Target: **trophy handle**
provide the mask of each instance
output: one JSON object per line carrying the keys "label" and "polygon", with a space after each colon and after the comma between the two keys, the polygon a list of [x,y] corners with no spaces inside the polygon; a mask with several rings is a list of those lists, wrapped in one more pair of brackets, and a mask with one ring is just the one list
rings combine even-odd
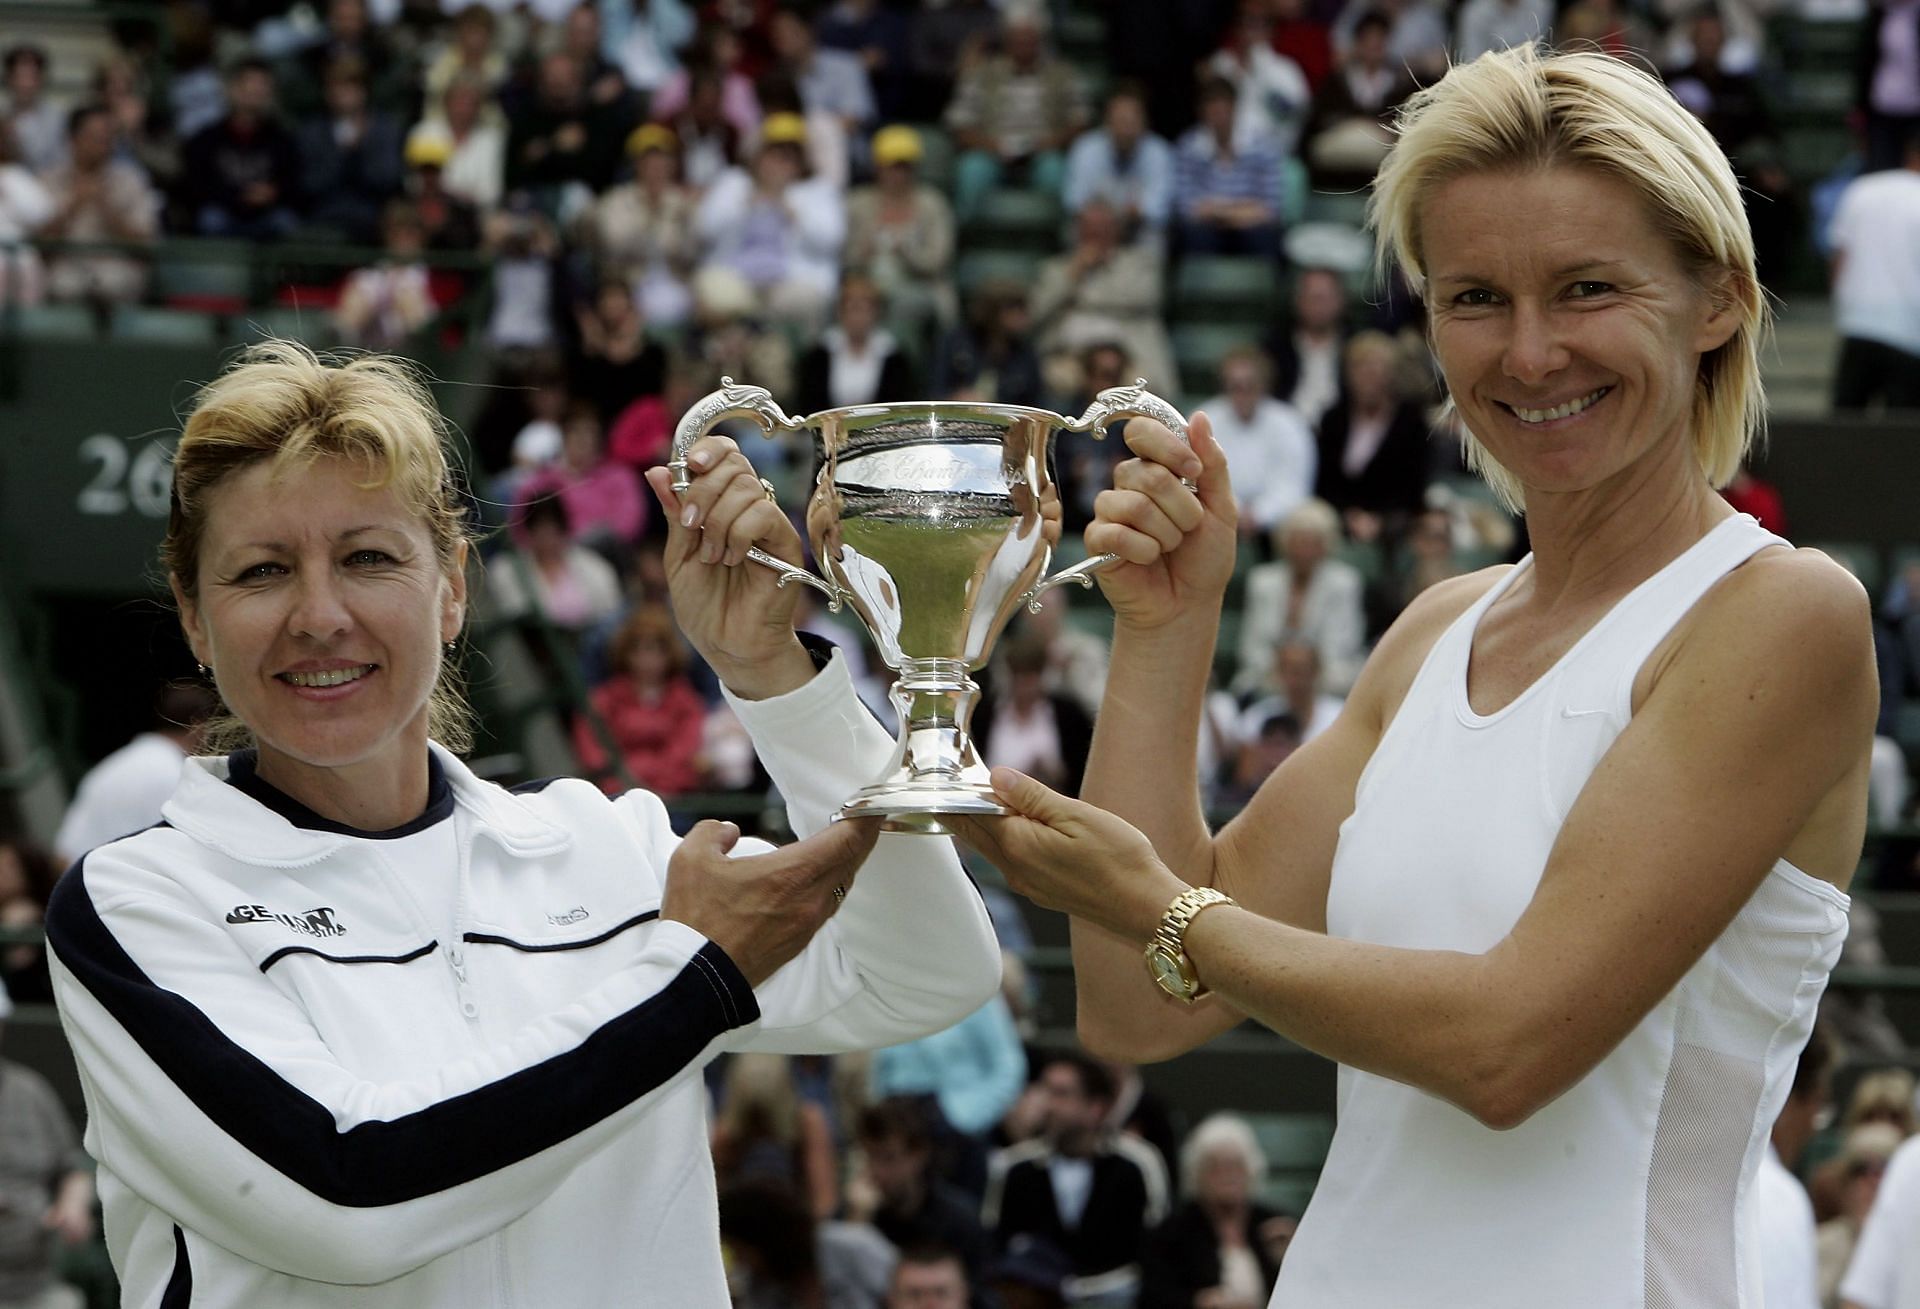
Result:
{"label": "trophy handle", "polygon": [[[1090,432],[1098,439],[1114,419],[1126,417],[1147,417],[1164,425],[1183,442],[1189,441],[1187,420],[1172,404],[1146,389],[1146,378],[1138,378],[1133,385],[1108,388],[1098,393],[1080,417],[1064,422],[1062,431]],[[1050,588],[1071,582],[1089,590],[1093,585],[1093,573],[1117,560],[1119,556],[1110,553],[1091,557],[1041,580],[1022,596],[1019,603],[1033,613],[1039,610],[1038,597]],[[1194,490],[1194,482],[1183,478],[1183,484]]]}
{"label": "trophy handle", "polygon": [[[686,455],[693,444],[721,421],[739,416],[755,420],[769,439],[783,432],[805,430],[806,422],[789,417],[762,387],[736,384],[730,376],[721,377],[722,386],[691,406],[676,427],[668,467],[672,475],[671,485],[676,494],[685,492],[691,485]],[[747,551],[747,558],[779,573],[777,585],[783,587],[797,580],[826,594],[829,612],[839,613],[845,600],[841,589],[831,581],[753,547]]]}

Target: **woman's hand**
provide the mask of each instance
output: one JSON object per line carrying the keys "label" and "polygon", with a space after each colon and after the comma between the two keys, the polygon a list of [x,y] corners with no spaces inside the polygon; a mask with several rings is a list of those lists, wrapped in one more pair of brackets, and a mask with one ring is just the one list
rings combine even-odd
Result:
{"label": "woman's hand", "polygon": [[880,831],[878,818],[839,821],[811,837],[762,855],[734,858],[727,854],[739,840],[740,830],[731,823],[704,821],[694,827],[671,856],[659,917],[685,923],[718,945],[756,988],[804,948],[849,892]]}
{"label": "woman's hand", "polygon": [[956,837],[998,866],[1011,888],[1044,907],[1059,910],[1144,945],[1167,907],[1187,887],[1159,859],[1148,839],[1123,819],[1091,805],[1061,795],[1022,773],[1003,767],[991,771],[996,797],[1015,812],[1003,817],[942,816]]}
{"label": "woman's hand", "polygon": [[689,448],[688,465],[694,481],[686,492],[675,494],[667,467],[650,468],[645,477],[668,518],[669,529],[664,561],[673,608],[682,632],[730,690],[745,699],[763,699],[796,689],[814,676],[813,662],[795,636],[793,618],[798,597],[793,584],[782,588],[779,573],[746,557],[753,545],[798,567],[802,559],[798,534],[732,439],[710,434]]}
{"label": "woman's hand", "polygon": [[[1121,560],[1093,574],[1114,610],[1117,622],[1142,630],[1162,627],[1201,610],[1217,609],[1237,558],[1237,516],[1224,453],[1213,438],[1206,415],[1196,413],[1190,426],[1191,449],[1161,423],[1138,417],[1126,424],[1125,441],[1136,456],[1116,466],[1113,488],[1100,493],[1095,502],[1096,520],[1084,532],[1090,554],[1113,553]],[[1195,478],[1197,492],[1183,485],[1181,477]]]}

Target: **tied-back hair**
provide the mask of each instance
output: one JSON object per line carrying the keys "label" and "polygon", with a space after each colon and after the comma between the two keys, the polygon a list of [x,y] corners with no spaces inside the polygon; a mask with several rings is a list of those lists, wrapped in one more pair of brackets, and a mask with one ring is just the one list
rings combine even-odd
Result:
{"label": "tied-back hair", "polygon": [[[451,433],[414,365],[393,356],[366,354],[324,359],[299,342],[269,339],[251,347],[197,393],[173,458],[168,528],[161,547],[161,564],[186,598],[197,601],[201,547],[206,532],[208,494],[233,473],[260,463],[270,463],[275,477],[296,475],[324,459],[342,459],[364,470],[363,490],[388,489],[425,524],[444,572],[456,569],[461,543],[471,538],[465,499],[447,452]],[[444,659],[429,705],[429,736],[457,753],[472,748],[473,725],[452,658]],[[238,719],[224,713],[208,723],[205,748],[220,753],[253,744],[251,731]]]}
{"label": "tied-back hair", "polygon": [[[1702,288],[1733,303],[1741,322],[1727,342],[1701,358],[1690,423],[1697,463],[1715,489],[1728,483],[1765,427],[1765,405],[1759,354],[1770,323],[1770,310],[1755,271],[1754,247],[1737,180],[1723,151],[1704,128],[1651,73],[1595,51],[1548,55],[1529,44],[1480,56],[1408,99],[1397,117],[1398,140],[1380,168],[1369,205],[1369,221],[1379,237],[1378,261],[1398,260],[1418,293],[1426,295],[1427,270],[1419,225],[1421,209],[1439,185],[1465,174],[1570,166],[1591,169],[1622,182],[1638,196],[1653,224]],[[1463,432],[1468,461],[1512,509],[1523,508],[1523,489],[1470,432]]]}

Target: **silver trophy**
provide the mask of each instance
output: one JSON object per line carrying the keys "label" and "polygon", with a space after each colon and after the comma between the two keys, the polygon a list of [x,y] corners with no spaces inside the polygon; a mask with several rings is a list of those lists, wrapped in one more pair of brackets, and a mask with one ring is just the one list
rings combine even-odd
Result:
{"label": "silver trophy", "polygon": [[1074,420],[1041,408],[965,402],[927,402],[839,407],[796,419],[782,412],[767,390],[722,379],[722,387],[692,406],[677,427],[669,466],[678,492],[690,486],[685,458],[691,445],[717,424],[740,416],[756,421],[769,437],[809,430],[816,443],[820,469],[804,522],[822,577],[753,548],[749,558],[825,593],[830,611],[852,606],[897,677],[889,695],[901,720],[901,739],[885,774],[851,798],[841,816],[882,816],[885,830],[943,834],[942,814],[1004,815],[967,729],[979,688],[969,674],[985,664],[1001,631],[1020,605],[1034,605],[1041,592],[1068,581],[1091,587],[1091,573],[1117,557],[1095,556],[1048,576],[1061,528],[1061,501],[1048,467],[1049,444],[1056,432],[1103,434],[1109,422],[1138,415],[1159,421],[1186,440],[1186,422],[1174,407],[1137,384],[1105,390]]}

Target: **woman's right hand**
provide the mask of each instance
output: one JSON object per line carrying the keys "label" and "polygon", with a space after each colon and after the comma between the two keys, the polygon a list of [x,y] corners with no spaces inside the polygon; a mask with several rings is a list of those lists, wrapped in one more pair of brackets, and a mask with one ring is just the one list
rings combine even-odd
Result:
{"label": "woman's right hand", "polygon": [[[1197,611],[1217,608],[1237,561],[1237,514],[1223,451],[1213,438],[1208,417],[1195,413],[1189,428],[1190,447],[1160,422],[1137,417],[1126,424],[1125,441],[1135,457],[1116,466],[1113,487],[1095,498],[1095,520],[1085,531],[1089,554],[1115,553],[1120,559],[1093,574],[1115,612],[1117,622],[1141,630],[1159,628]],[[1193,478],[1198,490],[1189,490],[1180,479]]]}
{"label": "woman's right hand", "polygon": [[706,820],[694,826],[670,859],[660,918],[683,922],[720,947],[755,988],[799,953],[842,902],[835,889],[848,894],[880,831],[878,818],[837,821],[813,836],[761,855],[733,858],[728,855],[741,836],[735,824]]}

